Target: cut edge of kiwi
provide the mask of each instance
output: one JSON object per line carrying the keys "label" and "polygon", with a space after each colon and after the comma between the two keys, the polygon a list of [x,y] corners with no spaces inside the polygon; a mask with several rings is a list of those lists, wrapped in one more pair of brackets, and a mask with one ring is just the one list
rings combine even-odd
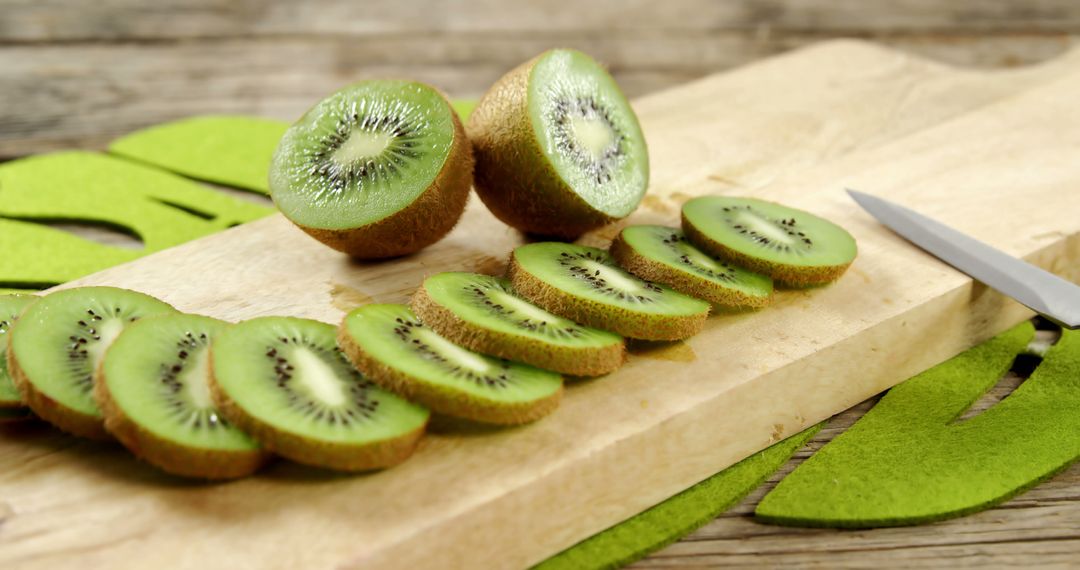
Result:
{"label": "cut edge of kiwi", "polygon": [[[703,329],[709,313],[708,303],[694,299],[694,303],[700,303],[704,308],[702,312],[683,315],[669,315],[657,313],[644,313],[613,305],[604,306],[594,301],[564,291],[523,267],[517,258],[517,249],[511,254],[508,272],[513,288],[523,297],[555,314],[589,326],[614,332],[628,338],[649,341],[672,341],[683,340],[695,335]],[[684,298],[684,294],[666,288],[671,293]],[[602,250],[595,250],[606,255]]]}
{"label": "cut edge of kiwi", "polygon": [[[767,295],[752,295],[733,287],[728,287],[673,267],[644,255],[626,241],[623,233],[625,228],[611,244],[609,251],[621,267],[639,278],[664,284],[682,293],[709,301],[715,306],[734,311],[759,309],[769,305],[774,297],[771,286]],[[767,281],[768,277],[761,277]]]}
{"label": "cut edge of kiwi", "polygon": [[346,315],[339,327],[338,343],[350,362],[366,376],[384,388],[407,399],[430,409],[435,413],[465,420],[489,424],[510,426],[530,423],[550,414],[560,405],[564,391],[563,386],[545,398],[523,402],[494,402],[471,396],[461,391],[417,379],[388,365],[364,349],[353,337],[348,325],[350,315]]}
{"label": "cut edge of kiwi", "polygon": [[522,336],[515,336],[488,329],[463,319],[452,310],[433,300],[422,285],[411,298],[410,306],[419,319],[445,338],[465,348],[484,354],[515,361],[572,376],[585,377],[599,376],[613,372],[622,366],[626,358],[625,342],[602,347],[569,347],[553,346],[538,339]]}

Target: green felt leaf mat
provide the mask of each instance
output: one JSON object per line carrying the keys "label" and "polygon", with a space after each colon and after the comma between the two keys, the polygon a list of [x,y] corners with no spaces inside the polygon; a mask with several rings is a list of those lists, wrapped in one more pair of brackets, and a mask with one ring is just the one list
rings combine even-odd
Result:
{"label": "green felt leaf mat", "polygon": [[558,554],[535,566],[533,570],[596,570],[616,568],[640,559],[684,537],[736,504],[782,466],[822,428],[823,424],[819,424],[751,456],[671,498]]}
{"label": "green felt leaf mat", "polygon": [[1025,323],[995,339],[970,350],[893,388],[859,421],[804,462],[761,501],[755,513],[761,521],[789,525],[862,528],[925,523],[979,511],[999,503],[1052,476],[1080,457],[1080,333],[1065,331],[1060,341],[1050,349],[1032,375],[1000,403],[967,420],[956,420],[1002,377],[1033,337],[1033,325]]}
{"label": "green felt leaf mat", "polygon": [[[74,151],[33,156],[0,164],[0,252],[0,290],[34,290],[54,285],[267,215],[270,208],[238,199],[159,169],[98,153]],[[116,229],[140,239],[144,247],[134,249],[102,244],[44,224],[44,222],[80,222]]]}

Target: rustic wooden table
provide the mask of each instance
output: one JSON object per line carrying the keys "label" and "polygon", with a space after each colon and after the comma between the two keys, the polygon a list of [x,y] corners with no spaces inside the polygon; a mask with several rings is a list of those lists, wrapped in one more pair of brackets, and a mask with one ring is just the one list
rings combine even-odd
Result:
{"label": "rustic wooden table", "polygon": [[[1070,0],[833,2],[828,0],[677,0],[665,3],[600,1],[568,4],[541,0],[515,5],[487,0],[468,2],[373,0],[362,2],[320,0],[298,3],[275,0],[96,0],[0,0],[0,160],[58,149],[99,148],[120,134],[173,118],[202,113],[248,113],[289,119],[341,84],[364,77],[390,75],[415,77],[439,85],[455,96],[476,96],[507,69],[551,45],[578,47],[606,62],[631,96],[644,94],[791,48],[837,36],[862,37],[953,63],[981,66],[1011,66],[1044,60],[1064,51],[1080,38],[1080,4]],[[1075,566],[1080,562],[1080,464],[996,509],[944,523],[908,528],[849,531],[796,529],[758,524],[751,515],[757,502],[785,473],[852,423],[874,404],[870,400],[836,417],[798,456],[741,504],[692,535],[638,563],[637,567],[763,566],[846,567]],[[1010,374],[973,409],[987,408],[1010,391],[1021,378]]]}

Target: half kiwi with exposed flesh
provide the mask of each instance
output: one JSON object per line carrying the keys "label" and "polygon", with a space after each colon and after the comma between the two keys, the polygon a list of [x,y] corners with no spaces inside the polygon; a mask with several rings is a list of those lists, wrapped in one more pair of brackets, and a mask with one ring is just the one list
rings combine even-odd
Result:
{"label": "half kiwi with exposed flesh", "polygon": [[211,391],[216,404],[228,420],[250,434],[272,452],[301,463],[341,470],[356,471],[388,467],[402,462],[411,455],[424,432],[429,416],[428,411],[380,388],[353,368],[337,347],[335,327],[318,321],[287,317],[262,317],[236,324],[218,333],[211,346]]}
{"label": "half kiwi with exposed flesh", "polygon": [[644,195],[649,179],[648,150],[635,113],[611,76],[592,58],[576,50],[557,49],[543,53],[500,78],[485,94],[470,117],[468,129],[476,157],[476,190],[481,199],[500,220],[525,232],[569,238],[624,217],[634,211]]}
{"label": "half kiwi with exposed flesh", "polygon": [[446,338],[471,350],[574,376],[596,376],[614,371],[623,363],[625,356],[625,343],[619,335],[579,324],[554,314],[518,296],[505,278],[469,273],[447,272],[427,277],[412,299],[412,308],[421,321]]}
{"label": "half kiwi with exposed flesh", "polygon": [[613,242],[609,250],[620,266],[640,278],[667,285],[680,292],[708,301],[716,306],[734,309],[752,309],[766,306],[772,298],[773,286],[771,278],[748,271],[729,262],[712,258],[690,243],[680,229],[645,224],[624,228]]}
{"label": "half kiwi with exposed flesh", "polygon": [[162,301],[141,293],[110,287],[85,287],[58,291],[49,294],[27,307],[11,330],[8,357],[9,369],[24,401],[37,415],[63,430],[75,435],[96,439],[111,439],[104,425],[104,418],[92,395],[94,373],[108,348],[126,327],[140,318],[175,313],[175,309]]}
{"label": "half kiwi with exposed flesh", "polygon": [[556,373],[479,354],[456,345],[426,326],[405,305],[373,304],[355,309],[346,316],[339,330],[339,343],[354,365],[379,384],[436,412],[447,416],[487,423],[509,425],[531,422],[551,413],[559,404],[563,391],[562,377]]}
{"label": "half kiwi with exposed flesh", "polygon": [[540,242],[519,247],[511,254],[510,277],[515,291],[545,309],[574,321],[598,328],[612,331],[627,337],[645,340],[677,340],[690,337],[702,329],[710,309],[707,302],[687,296],[665,286],[640,279],[620,268],[608,252],[594,248],[557,242]]}
{"label": "half kiwi with exposed flesh", "polygon": [[332,247],[358,258],[379,258],[410,254],[440,239],[456,224],[465,206],[472,180],[473,166],[472,151],[456,113],[441,92],[423,83],[395,80],[369,80],[350,85],[317,104],[285,133],[274,155],[270,169],[269,185],[272,197],[282,213],[304,231]]}
{"label": "half kiwi with exposed flesh", "polygon": [[805,211],[758,199],[733,197],[709,196],[692,199],[683,205],[682,225],[687,237],[696,245],[709,254],[771,277],[780,284],[795,287],[814,286],[834,281],[840,277],[856,257],[857,245],[851,234],[837,225]]}

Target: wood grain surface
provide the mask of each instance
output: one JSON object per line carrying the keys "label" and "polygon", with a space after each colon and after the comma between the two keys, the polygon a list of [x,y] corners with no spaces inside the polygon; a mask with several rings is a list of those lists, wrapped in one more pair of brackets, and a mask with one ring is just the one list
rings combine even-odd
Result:
{"label": "wood grain surface", "polygon": [[[829,288],[781,294],[777,306],[759,314],[713,318],[704,333],[684,344],[636,348],[627,368],[607,378],[572,386],[563,409],[542,423],[509,433],[436,433],[411,461],[390,471],[360,478],[327,477],[285,463],[247,481],[209,488],[172,483],[113,449],[38,430],[0,439],[0,495],[7,507],[0,564],[32,568],[59,565],[76,551],[85,565],[138,566],[169,551],[177,567],[198,567],[208,560],[265,567],[386,566],[517,567],[537,560],[680,490],[779,438],[823,419],[1027,316],[1028,312],[911,248],[857,211],[839,190],[846,185],[893,196],[975,236],[1076,279],[1080,258],[1080,194],[1070,191],[1080,168],[1071,157],[1080,146],[1080,114],[1072,103],[1080,87],[1074,56],[1039,68],[1005,73],[958,71],[850,41],[826,45],[640,100],[636,104],[652,148],[655,177],[650,198],[633,221],[674,222],[680,202],[703,192],[750,193],[806,207],[845,224],[859,239],[862,254],[847,277]],[[298,314],[335,322],[348,307],[364,301],[403,301],[425,273],[465,267],[493,271],[520,237],[500,226],[475,203],[458,229],[445,241],[418,256],[385,264],[353,264],[319,246],[275,216],[80,281],[123,285],[161,296],[180,308],[235,319],[270,313]],[[732,541],[731,562],[763,561],[771,545],[749,552],[746,541]],[[646,563],[693,562],[694,555],[668,551]],[[586,240],[600,245],[613,235],[610,227]],[[234,548],[251,541],[274,546],[256,550]],[[798,532],[764,526],[764,535]],[[451,485],[432,485],[432,472]]]}
{"label": "wood grain surface", "polygon": [[350,81],[371,76],[408,76],[431,82],[455,96],[477,96],[506,70],[552,45],[581,48],[607,64],[630,95],[638,96],[824,39],[843,37],[864,38],[950,63],[994,67],[1038,62],[1064,52],[1080,35],[1080,3],[1070,0],[677,0],[658,3],[650,0],[600,0],[572,3],[544,0],[526,2],[417,0],[316,0],[301,2],[275,0],[0,0],[0,158],[73,147],[100,148],[117,135],[174,118],[201,113],[249,113],[294,120],[312,103]]}

